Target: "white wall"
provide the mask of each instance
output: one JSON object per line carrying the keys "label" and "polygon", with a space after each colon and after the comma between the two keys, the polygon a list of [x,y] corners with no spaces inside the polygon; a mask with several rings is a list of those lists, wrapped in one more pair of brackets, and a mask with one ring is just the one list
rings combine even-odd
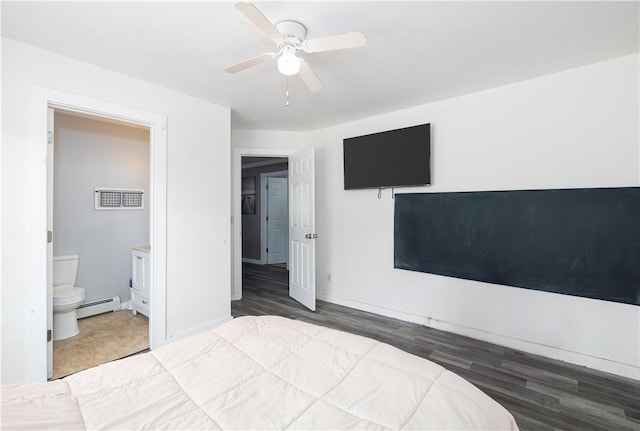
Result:
{"label": "white wall", "polygon": [[25,239],[29,232],[28,216],[23,197],[28,194],[30,167],[26,150],[30,137],[30,94],[34,85],[42,86],[106,101],[139,110],[161,114],[168,118],[167,217],[167,307],[166,324],[168,337],[178,337],[210,327],[230,318],[229,290],[230,280],[230,109],[8,39],[2,38],[2,268],[2,383],[27,381],[29,303],[29,286],[25,285],[30,266]]}
{"label": "white wall", "polygon": [[[131,249],[135,246],[149,243],[149,156],[150,138],[148,129],[129,127],[111,122],[99,121],[83,117],[56,112],[55,117],[54,195],[53,210],[54,235],[53,255],[79,254],[79,263],[76,285],[85,289],[85,303],[118,295],[123,303],[130,299],[129,282],[131,275]],[[102,187],[144,190],[144,209],[94,210],[94,191],[95,187]]]}
{"label": "white wall", "polygon": [[285,148],[302,150],[305,146],[306,133],[302,132],[288,131],[260,130],[238,129],[231,130],[231,144],[234,149],[241,148],[281,149]]}
{"label": "white wall", "polygon": [[232,130],[233,148],[288,148],[297,150],[312,145],[316,150],[317,290],[319,299],[423,324],[617,374],[640,379],[640,307],[623,304],[393,269],[393,202],[387,189],[379,201],[376,190],[343,191],[342,138],[430,122],[432,129],[432,186],[427,188],[405,188],[396,192],[429,192],[635,186],[640,186],[639,92],[638,55],[632,55],[465,96],[394,112],[308,133],[255,130]]}
{"label": "white wall", "polygon": [[633,55],[465,96],[395,112],[309,133],[308,144],[316,147],[317,286],[318,298],[417,322],[482,339],[640,379],[640,307],[635,306],[393,269],[393,201],[386,189],[381,200],[377,200],[377,190],[343,191],[342,138],[429,122],[432,128],[432,188],[402,189],[397,192],[433,192],[627,186],[640,186],[640,175],[638,55]]}

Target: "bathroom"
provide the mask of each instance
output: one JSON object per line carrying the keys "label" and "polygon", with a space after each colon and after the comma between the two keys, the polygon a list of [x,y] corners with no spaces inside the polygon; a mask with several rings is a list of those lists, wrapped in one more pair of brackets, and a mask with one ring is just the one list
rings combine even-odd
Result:
{"label": "bathroom", "polygon": [[[106,119],[56,110],[54,117],[53,174],[53,278],[54,284],[53,307],[53,378],[59,378],[88,367],[129,355],[148,348],[148,312],[134,312],[131,305],[133,269],[137,256],[148,256],[149,232],[149,158],[150,138],[149,129]],[[76,310],[63,317],[62,305],[73,301],[80,302]],[[58,295],[61,285],[69,286],[63,296]]]}

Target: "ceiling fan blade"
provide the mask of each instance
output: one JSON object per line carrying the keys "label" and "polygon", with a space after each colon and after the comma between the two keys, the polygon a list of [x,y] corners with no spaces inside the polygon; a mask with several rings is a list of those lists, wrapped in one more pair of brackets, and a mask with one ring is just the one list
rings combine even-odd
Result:
{"label": "ceiling fan blade", "polygon": [[246,69],[253,66],[270,60],[276,57],[278,53],[269,52],[271,53],[265,53],[255,57],[246,60],[231,66],[224,69],[227,73],[235,73]]}
{"label": "ceiling fan blade", "polygon": [[353,48],[362,47],[366,45],[366,39],[365,35],[359,32],[351,32],[340,35],[323,37],[306,40],[303,44],[303,49],[307,52],[311,53],[334,50]]}
{"label": "ceiling fan blade", "polygon": [[274,24],[271,23],[252,3],[239,2],[234,6],[243,14],[255,25],[271,39],[278,44],[283,38],[282,34],[277,29]]}
{"label": "ceiling fan blade", "polygon": [[307,63],[302,60],[299,74],[302,79],[311,92],[316,92],[320,91],[323,87],[323,85]]}

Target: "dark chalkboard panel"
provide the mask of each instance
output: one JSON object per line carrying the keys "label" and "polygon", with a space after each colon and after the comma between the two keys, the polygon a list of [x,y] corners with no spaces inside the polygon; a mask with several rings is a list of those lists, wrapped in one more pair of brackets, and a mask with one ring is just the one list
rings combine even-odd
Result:
{"label": "dark chalkboard panel", "polygon": [[640,188],[603,188],[599,189],[578,189],[410,194],[395,195],[394,261],[397,268],[551,292],[640,305]]}

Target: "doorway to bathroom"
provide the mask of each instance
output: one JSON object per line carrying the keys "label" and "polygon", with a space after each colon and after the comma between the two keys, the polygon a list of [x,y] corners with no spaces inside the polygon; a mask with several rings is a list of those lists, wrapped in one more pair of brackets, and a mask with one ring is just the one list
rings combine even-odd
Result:
{"label": "doorway to bathroom", "polygon": [[53,344],[52,331],[53,327],[52,294],[53,233],[52,229],[53,211],[50,199],[53,195],[53,157],[49,157],[54,135],[53,113],[54,109],[147,127],[150,131],[149,241],[151,246],[149,275],[151,280],[150,293],[151,303],[149,319],[149,344],[152,349],[167,342],[166,321],[166,300],[167,162],[167,117],[158,114],[108,102],[94,98],[36,85],[32,85],[30,93],[29,138],[26,143],[27,163],[29,171],[29,193],[25,198],[30,228],[25,237],[26,249],[31,259],[26,284],[30,312],[28,316],[27,350],[29,354],[26,363],[28,381],[46,381],[52,370]]}
{"label": "doorway to bathroom", "polygon": [[[52,215],[53,329],[52,366],[48,377],[53,379],[145,350],[149,348],[149,335],[148,306],[145,313],[131,311],[132,272],[136,262],[134,249],[142,248],[148,252],[149,240],[150,130],[146,127],[58,109],[53,112],[53,139],[50,145],[52,195],[48,198]],[[74,300],[78,308],[69,311]]]}

